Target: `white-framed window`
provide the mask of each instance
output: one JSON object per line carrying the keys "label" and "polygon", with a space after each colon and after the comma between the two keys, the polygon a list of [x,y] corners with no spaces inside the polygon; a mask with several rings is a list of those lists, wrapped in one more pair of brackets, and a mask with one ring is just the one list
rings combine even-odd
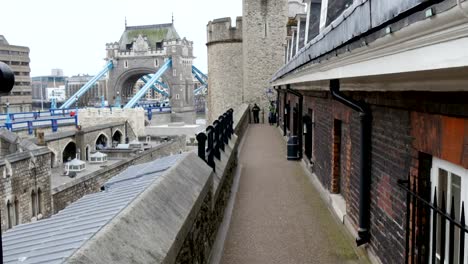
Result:
{"label": "white-framed window", "polygon": [[154,59],[154,66],[157,67],[159,66],[159,63],[157,59]]}
{"label": "white-framed window", "polygon": [[125,60],[124,63],[124,68],[128,68],[128,60]]}
{"label": "white-framed window", "polygon": [[176,93],[176,99],[178,100],[180,98],[178,93],[177,95]]}
{"label": "white-framed window", "polygon": [[[431,173],[431,180],[432,184],[431,198],[432,200],[436,190],[437,192],[437,202],[439,209],[442,205],[442,197],[444,196],[446,211],[449,212],[454,205],[455,219],[459,222],[460,218],[462,202],[468,201],[468,170],[460,166],[444,160],[434,157],[433,159]],[[436,263],[440,263],[441,246],[442,239],[441,232],[443,216],[437,215],[437,229],[436,239],[437,243],[436,252]],[[459,228],[457,226],[454,233],[454,263],[458,263],[459,253],[460,250],[459,245],[460,241]],[[445,262],[448,263],[449,237],[449,221],[444,221],[446,226],[445,227],[446,232],[445,245],[442,245],[445,249]],[[465,235],[465,252],[467,251],[468,247],[467,243],[468,241]],[[431,230],[434,230],[433,227],[434,220],[431,214]],[[465,255],[465,259],[463,263],[467,263],[468,259],[467,253]],[[431,240],[431,253],[434,249]],[[433,235],[431,232],[431,239]],[[453,198],[453,204],[452,203],[452,196]]]}

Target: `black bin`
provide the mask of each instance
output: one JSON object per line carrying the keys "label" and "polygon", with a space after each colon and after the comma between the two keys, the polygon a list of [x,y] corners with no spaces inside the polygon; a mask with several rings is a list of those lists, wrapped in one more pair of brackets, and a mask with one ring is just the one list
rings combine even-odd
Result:
{"label": "black bin", "polygon": [[291,136],[288,138],[287,147],[287,160],[299,160],[299,148],[298,137],[296,136]]}

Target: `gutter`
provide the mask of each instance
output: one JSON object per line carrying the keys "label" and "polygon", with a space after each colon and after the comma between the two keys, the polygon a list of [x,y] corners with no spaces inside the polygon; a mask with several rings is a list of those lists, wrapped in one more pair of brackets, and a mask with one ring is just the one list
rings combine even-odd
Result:
{"label": "gutter", "polygon": [[365,103],[356,101],[346,96],[340,92],[340,82],[337,78],[333,80],[330,80],[330,91],[333,99],[360,113],[360,124],[361,122],[360,135],[361,142],[360,149],[360,160],[359,164],[360,168],[360,180],[359,187],[360,185],[359,200],[359,221],[358,236],[356,240],[357,247],[369,242],[370,210],[370,203],[371,165],[370,160],[371,138],[371,127],[372,119],[370,107]]}

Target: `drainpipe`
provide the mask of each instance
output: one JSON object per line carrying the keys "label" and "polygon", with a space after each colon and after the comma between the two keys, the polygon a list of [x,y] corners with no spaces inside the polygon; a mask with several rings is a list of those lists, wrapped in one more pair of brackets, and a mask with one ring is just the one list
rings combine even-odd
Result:
{"label": "drainpipe", "polygon": [[273,88],[277,91],[276,109],[275,114],[276,122],[276,126],[278,127],[280,126],[279,115],[280,99],[280,93],[278,88],[276,87]]}
{"label": "drainpipe", "polygon": [[352,109],[360,113],[360,121],[361,125],[360,132],[361,143],[360,156],[360,182],[359,205],[359,221],[358,238],[355,239],[358,246],[362,245],[369,242],[370,201],[370,160],[371,136],[371,121],[372,119],[370,107],[365,103],[356,101],[346,96],[340,92],[340,82],[338,79],[330,80],[330,91],[332,95],[332,98]]}
{"label": "drainpipe", "polygon": [[299,98],[298,109],[298,114],[296,122],[297,122],[298,128],[298,135],[295,135],[298,137],[299,149],[299,159],[302,159],[303,153],[303,125],[302,121],[303,109],[303,95],[297,91],[290,88],[290,85],[287,85],[286,90],[288,92],[298,97]]}

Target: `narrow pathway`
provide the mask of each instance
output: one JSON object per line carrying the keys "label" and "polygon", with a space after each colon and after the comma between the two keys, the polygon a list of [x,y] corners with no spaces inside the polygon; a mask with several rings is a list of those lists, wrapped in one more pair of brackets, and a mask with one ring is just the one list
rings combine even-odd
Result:
{"label": "narrow pathway", "polygon": [[251,125],[248,129],[243,147],[240,154],[240,163],[243,167],[230,226],[225,243],[221,264],[266,263],[270,264],[321,263],[359,263],[349,238],[345,236],[343,226],[338,224],[309,181],[298,162],[286,161],[286,145],[276,127],[265,125]]}

